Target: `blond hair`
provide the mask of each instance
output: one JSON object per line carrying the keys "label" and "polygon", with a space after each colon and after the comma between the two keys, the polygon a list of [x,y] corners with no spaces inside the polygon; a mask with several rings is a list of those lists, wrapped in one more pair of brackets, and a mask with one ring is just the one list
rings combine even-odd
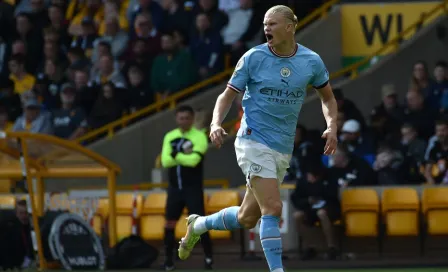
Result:
{"label": "blond hair", "polygon": [[298,20],[292,9],[286,6],[282,5],[277,5],[272,7],[265,13],[268,14],[272,14],[279,13],[285,18],[293,22],[294,26],[294,28],[297,28],[298,22]]}

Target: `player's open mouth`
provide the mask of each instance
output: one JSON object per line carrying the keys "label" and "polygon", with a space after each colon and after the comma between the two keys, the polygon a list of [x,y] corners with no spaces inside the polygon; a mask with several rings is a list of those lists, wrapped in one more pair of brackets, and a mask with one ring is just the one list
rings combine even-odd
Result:
{"label": "player's open mouth", "polygon": [[271,34],[267,34],[265,35],[268,42],[272,41],[273,37],[273,35]]}

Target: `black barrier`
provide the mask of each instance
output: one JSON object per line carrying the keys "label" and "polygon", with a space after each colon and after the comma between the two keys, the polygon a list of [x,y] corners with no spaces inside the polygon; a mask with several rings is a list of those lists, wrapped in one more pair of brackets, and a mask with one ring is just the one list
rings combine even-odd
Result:
{"label": "black barrier", "polygon": [[105,261],[104,252],[99,238],[90,226],[85,222],[83,218],[75,214],[65,213],[57,217],[52,224],[50,234],[47,240],[54,259],[59,261],[66,270],[104,270],[105,266]]}

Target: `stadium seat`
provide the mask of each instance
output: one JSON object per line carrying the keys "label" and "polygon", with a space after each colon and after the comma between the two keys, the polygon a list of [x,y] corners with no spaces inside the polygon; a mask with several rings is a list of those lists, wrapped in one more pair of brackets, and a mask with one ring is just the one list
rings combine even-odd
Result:
{"label": "stadium seat", "polygon": [[165,207],[166,203],[167,195],[164,191],[163,193],[150,193],[146,198],[144,202],[142,213],[143,214],[147,215],[151,214],[156,215],[160,215],[165,213]]}
{"label": "stadium seat", "polygon": [[427,230],[428,234],[433,235],[448,235],[448,188],[444,187],[440,187],[438,188],[425,188],[423,192],[422,199],[422,207],[423,213],[425,217],[427,225]]}
{"label": "stadium seat", "polygon": [[133,220],[132,216],[128,215],[117,215],[116,217],[117,237],[117,241],[120,241],[125,238],[130,236],[132,233],[132,226]]}
{"label": "stadium seat", "polygon": [[390,189],[384,189],[382,196],[382,211],[386,229],[386,236],[419,236],[419,215],[420,207],[419,198],[416,190],[409,188],[392,188]]}
{"label": "stadium seat", "polygon": [[9,193],[11,192],[11,188],[13,183],[13,181],[9,179],[0,179],[0,193]]}
{"label": "stadium seat", "polygon": [[[234,206],[238,206],[240,201],[239,199],[239,195],[238,191],[222,190],[223,191],[218,191],[211,194],[208,201],[207,205],[207,213],[210,214],[217,212],[224,208]],[[215,231],[213,230],[209,232],[212,239],[231,239],[231,231]]]}
{"label": "stadium seat", "polygon": [[[117,237],[118,241],[131,235],[132,233],[132,227],[134,220],[133,221],[134,193],[120,193],[122,194],[117,194],[116,199],[116,210],[117,218],[116,216],[117,224]],[[137,195],[137,200],[136,204],[137,208],[137,215],[136,219],[138,219],[140,215],[142,209],[143,199],[141,195]]]}
{"label": "stadium seat", "polygon": [[141,217],[140,224],[140,233],[141,237],[145,240],[163,240],[165,224],[165,219],[163,215],[144,215]]}
{"label": "stadium seat", "polygon": [[341,200],[343,223],[344,221],[346,236],[353,237],[377,237],[379,233],[379,221],[378,219],[380,206],[378,194],[374,189],[349,189],[342,192],[342,202]]}
{"label": "stadium seat", "polygon": [[12,195],[0,195],[0,209],[15,209],[16,202],[16,198]]}
{"label": "stadium seat", "polygon": [[142,209],[142,214],[140,218],[140,234],[143,239],[148,240],[161,240],[163,239],[165,223],[165,217],[164,217],[167,195],[164,191],[160,193],[150,193],[145,199]]}
{"label": "stadium seat", "polygon": [[[116,195],[116,211],[117,215],[128,215],[132,216],[133,212],[133,206],[134,194],[132,193],[122,193]],[[136,202],[137,210],[137,218],[138,218],[142,210],[143,198],[139,193],[137,196],[137,204]]]}

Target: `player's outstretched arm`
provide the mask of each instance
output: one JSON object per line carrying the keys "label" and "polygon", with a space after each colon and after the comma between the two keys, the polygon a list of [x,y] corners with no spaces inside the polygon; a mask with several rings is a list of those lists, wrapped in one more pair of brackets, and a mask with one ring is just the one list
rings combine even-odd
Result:
{"label": "player's outstretched arm", "polygon": [[337,104],[329,81],[325,86],[319,89],[316,89],[319,96],[321,100],[322,106],[322,110],[327,124],[327,128],[323,134],[322,137],[326,139],[326,145],[324,149],[324,154],[329,155],[334,154],[337,144],[337,111],[338,113]]}
{"label": "player's outstretched arm", "polygon": [[227,87],[224,92],[219,95],[217,99],[213,113],[212,123],[211,121],[210,138],[212,143],[219,147],[223,144],[223,137],[227,134],[221,126],[223,121],[227,115],[230,109],[235,98],[238,94],[237,92],[228,87]]}

